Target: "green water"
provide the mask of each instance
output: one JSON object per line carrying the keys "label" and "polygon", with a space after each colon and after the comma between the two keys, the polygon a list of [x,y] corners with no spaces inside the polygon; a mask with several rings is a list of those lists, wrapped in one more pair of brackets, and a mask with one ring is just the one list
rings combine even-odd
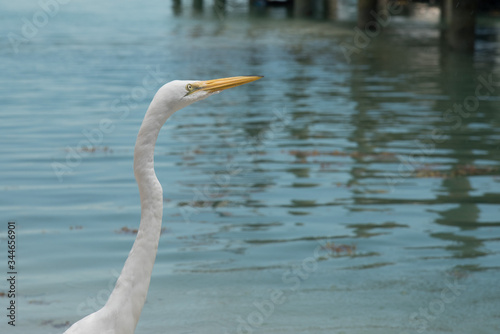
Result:
{"label": "green water", "polygon": [[[500,242],[500,84],[499,20],[480,16],[475,55],[453,54],[442,46],[435,8],[417,7],[410,17],[396,16],[386,28],[346,58],[345,45],[356,45],[352,4],[342,2],[339,22],[295,19],[282,7],[249,11],[244,2],[230,2],[224,17],[209,1],[201,10],[190,3],[158,2],[138,3],[73,1],[63,5],[30,37],[13,44],[8,32],[22,36],[24,23],[43,9],[34,1],[3,4],[0,47],[1,128],[0,247],[5,255],[7,220],[17,221],[18,297],[17,328],[9,327],[4,315],[0,328],[8,333],[62,333],[67,326],[104,304],[134,240],[140,216],[139,197],[132,170],[133,147],[140,123],[153,94],[163,83],[175,79],[208,79],[239,75],[265,75],[263,80],[216,95],[175,114],[160,133],[156,150],[156,171],[164,190],[164,228],[149,294],[136,333],[499,333],[500,326],[498,278]],[[2,295],[0,303],[5,311],[9,299]]]}

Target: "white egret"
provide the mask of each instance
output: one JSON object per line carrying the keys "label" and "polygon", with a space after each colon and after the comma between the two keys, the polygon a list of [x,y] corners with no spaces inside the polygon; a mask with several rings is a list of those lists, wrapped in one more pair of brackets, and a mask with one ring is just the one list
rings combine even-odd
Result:
{"label": "white egret", "polygon": [[154,149],[158,134],[163,125],[170,116],[180,109],[220,91],[260,79],[260,76],[241,76],[204,81],[195,80],[172,81],[162,86],[155,95],[146,113],[137,137],[134,153],[134,173],[139,188],[141,207],[141,220],[136,239],[125,263],[114,289],[105,305],[99,310],[85,317],[71,326],[64,334],[133,334],[137,324],[146,299],[157,251],[161,230],[163,207],[163,191],[154,171]]}

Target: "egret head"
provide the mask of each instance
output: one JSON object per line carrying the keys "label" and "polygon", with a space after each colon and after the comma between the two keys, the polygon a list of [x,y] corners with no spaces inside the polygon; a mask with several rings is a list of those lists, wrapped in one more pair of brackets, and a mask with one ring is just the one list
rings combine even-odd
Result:
{"label": "egret head", "polygon": [[177,80],[169,82],[160,88],[154,98],[155,101],[161,109],[170,113],[170,114],[195,102],[206,98],[211,95],[219,92],[223,90],[241,85],[260,79],[263,76],[238,76],[204,81],[196,80]]}

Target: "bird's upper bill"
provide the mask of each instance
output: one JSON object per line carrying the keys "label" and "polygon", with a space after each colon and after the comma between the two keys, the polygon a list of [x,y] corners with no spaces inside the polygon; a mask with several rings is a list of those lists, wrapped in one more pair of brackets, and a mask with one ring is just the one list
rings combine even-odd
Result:
{"label": "bird's upper bill", "polygon": [[194,84],[196,90],[202,90],[207,91],[212,93],[224,90],[230,88],[245,84],[262,78],[262,76],[236,76],[238,77],[233,77],[201,81]]}

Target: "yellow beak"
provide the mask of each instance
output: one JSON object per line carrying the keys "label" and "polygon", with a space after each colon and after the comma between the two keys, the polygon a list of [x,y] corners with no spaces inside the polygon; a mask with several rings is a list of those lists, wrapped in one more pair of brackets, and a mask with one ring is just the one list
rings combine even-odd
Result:
{"label": "yellow beak", "polygon": [[264,76],[236,76],[238,77],[233,77],[217,79],[198,82],[197,84],[200,90],[203,90],[211,92],[215,92],[242,85],[262,78]]}

